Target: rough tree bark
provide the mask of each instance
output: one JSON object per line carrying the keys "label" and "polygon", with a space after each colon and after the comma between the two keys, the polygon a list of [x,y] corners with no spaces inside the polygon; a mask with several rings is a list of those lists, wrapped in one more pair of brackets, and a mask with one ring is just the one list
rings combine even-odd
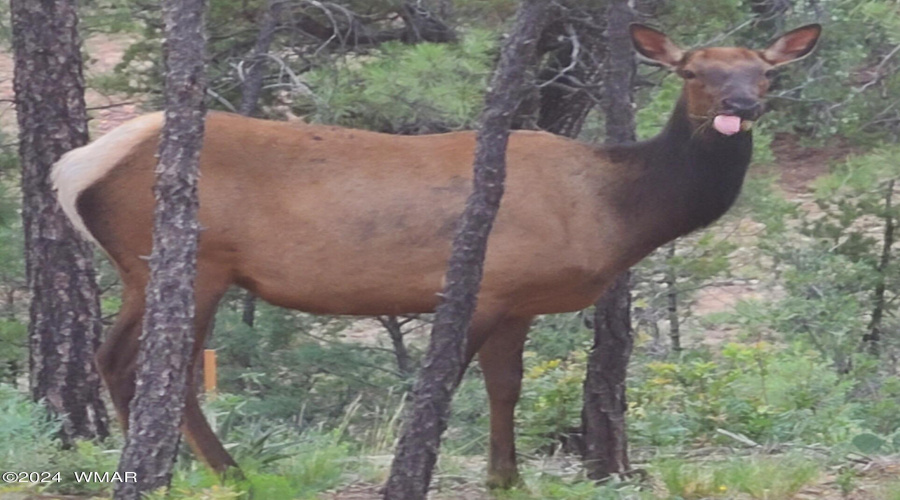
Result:
{"label": "rough tree bark", "polygon": [[15,65],[14,85],[20,144],[19,151],[22,170],[23,214],[27,282],[32,295],[29,328],[31,390],[34,400],[44,400],[51,412],[63,418],[60,434],[63,444],[69,446],[75,438],[102,438],[108,435],[107,415],[100,394],[100,379],[93,362],[101,331],[99,299],[91,248],[71,226],[58,205],[49,178],[52,165],[62,154],[87,142],[88,134],[76,6],[74,0],[12,0],[11,8]]}
{"label": "rough tree bark", "polygon": [[155,189],[156,205],[153,238],[153,248],[149,263],[151,272],[137,369],[135,395],[130,406],[129,431],[118,472],[137,472],[137,482],[121,482],[116,484],[114,495],[117,500],[138,499],[145,493],[169,485],[177,447],[187,385],[187,370],[193,345],[194,285],[199,227],[196,218],[198,208],[197,185],[197,169],[204,127],[205,57],[205,0],[163,0],[166,41],[164,47],[166,70],[165,89],[166,107]]}
{"label": "rough tree bark", "polygon": [[404,378],[410,378],[413,374],[414,369],[413,365],[413,361],[405,344],[404,337],[403,326],[411,321],[408,317],[402,321],[396,316],[378,316],[377,319],[388,332],[392,345],[397,365],[398,371]]}
{"label": "rough tree bark", "polygon": [[242,322],[251,328],[255,325],[256,305],[256,297],[251,291],[244,291],[241,302],[242,316]]}
{"label": "rough tree bark", "polygon": [[883,234],[883,240],[882,251],[878,266],[878,281],[873,293],[874,301],[874,306],[867,332],[863,337],[863,344],[864,350],[873,356],[878,356],[881,350],[882,330],[882,324],[886,303],[886,275],[891,264],[892,248],[895,238],[895,225],[893,199],[895,184],[895,180],[891,179],[886,186],[884,216],[885,226]]}
{"label": "rough tree bark", "polygon": [[[244,77],[242,88],[241,102],[238,109],[239,113],[245,116],[254,116],[257,110],[261,94],[267,66],[267,59],[278,25],[284,0],[268,0],[260,20],[260,26],[256,41],[250,55],[248,68]],[[256,306],[256,297],[249,291],[245,291],[242,301],[242,320],[246,325],[253,327],[255,322]]]}
{"label": "rough tree bark", "polygon": [[267,65],[267,57],[276,32],[284,0],[268,0],[260,21],[260,27],[256,42],[251,52],[249,60],[249,66],[244,77],[242,88],[241,104],[238,109],[239,113],[246,116],[253,116],[257,108],[261,93]]}
{"label": "rough tree bark", "polygon": [[522,97],[521,88],[525,79],[527,62],[531,61],[537,39],[541,31],[547,6],[547,0],[524,0],[520,6],[512,33],[503,46],[501,57],[488,91],[476,141],[473,189],[461,218],[460,228],[453,242],[442,301],[437,310],[430,343],[415,387],[412,408],[398,443],[384,497],[389,500],[416,500],[425,498],[437,458],[442,434],[446,427],[452,395],[458,384],[463,368],[465,352],[465,337],[471,321],[482,276],[487,240],[504,190],[506,149],[512,117]]}
{"label": "rough tree bark", "polygon": [[[588,359],[587,375],[584,384],[584,403],[582,415],[585,438],[584,459],[588,477],[596,480],[605,478],[613,474],[627,472],[630,468],[627,451],[625,382],[628,363],[633,345],[630,311],[631,306],[630,283],[630,272],[625,272],[595,305],[594,332],[594,344]],[[627,0],[614,0],[609,5],[607,19],[608,54],[604,72],[605,97],[603,103],[606,118],[607,142],[613,144],[635,141],[634,110],[632,104],[632,86],[636,68],[629,32],[629,25],[635,17]]]}
{"label": "rough tree bark", "polygon": [[[603,71],[603,62],[606,58],[606,12],[602,9],[575,9],[570,6],[558,7],[558,17],[549,23],[542,36],[542,40],[566,38],[566,42],[556,47],[547,59],[544,68],[539,71],[538,80],[542,84],[536,94],[536,102],[522,104],[520,112],[528,113],[537,108],[536,127],[544,131],[575,139],[580,134],[587,116],[599,100]],[[584,429],[574,427],[565,438],[564,448],[584,454]]]}
{"label": "rough tree bark", "polygon": [[672,241],[667,245],[666,256],[666,267],[665,276],[667,307],[667,315],[670,328],[669,335],[671,343],[671,350],[676,353],[682,351],[680,329],[680,319],[678,315],[678,302],[677,273],[672,264],[672,260],[676,257],[676,242]]}

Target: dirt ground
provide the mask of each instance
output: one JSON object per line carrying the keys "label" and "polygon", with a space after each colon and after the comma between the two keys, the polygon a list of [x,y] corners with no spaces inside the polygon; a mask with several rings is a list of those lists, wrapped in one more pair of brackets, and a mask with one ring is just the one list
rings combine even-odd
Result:
{"label": "dirt ground", "polygon": [[[853,491],[846,494],[842,492],[838,479],[841,470],[828,471],[820,476],[815,484],[804,487],[797,494],[790,498],[773,498],[769,500],[884,500],[887,493],[884,484],[896,481],[900,476],[900,463],[896,459],[876,458],[870,461],[864,461],[847,466],[854,470]],[[484,471],[474,469],[466,473],[467,477],[446,477],[436,476],[433,487],[429,494],[430,500],[485,500],[496,498],[474,478]],[[333,491],[327,492],[317,496],[321,500],[381,500],[382,485],[360,482],[350,484]],[[661,498],[666,498],[666,489],[660,484],[651,482],[644,485],[645,491],[656,493]],[[750,499],[750,496],[727,497],[727,500]],[[547,473],[555,475],[560,471],[554,470]]]}

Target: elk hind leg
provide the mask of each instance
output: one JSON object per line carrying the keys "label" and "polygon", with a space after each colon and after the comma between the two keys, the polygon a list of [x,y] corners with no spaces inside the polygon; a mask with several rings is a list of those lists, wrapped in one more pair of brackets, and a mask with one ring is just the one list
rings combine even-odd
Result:
{"label": "elk hind leg", "polygon": [[209,280],[198,272],[195,317],[195,341],[187,375],[186,396],[184,414],[181,429],[186,440],[197,457],[218,473],[223,474],[231,468],[237,471],[238,465],[227,451],[209,424],[201,409],[197,395],[195,371],[200,365],[206,338],[210,332],[218,303],[228,286],[226,282],[211,284]]}
{"label": "elk hind leg", "polygon": [[123,433],[128,434],[129,405],[134,393],[136,365],[144,310],[144,283],[130,285],[126,283],[123,295],[123,304],[116,320],[97,352],[95,360],[99,372],[106,386],[115,409]]}
{"label": "elk hind leg", "polygon": [[[97,353],[96,362],[116,410],[124,434],[128,433],[129,406],[134,394],[135,378],[140,337],[145,306],[144,295],[145,283],[127,284],[123,295],[123,304],[117,319]],[[221,473],[231,467],[238,466],[213,432],[201,410],[196,394],[193,375],[218,303],[228,284],[221,282],[211,285],[204,275],[198,275],[197,282],[195,317],[195,342],[188,373],[184,414],[181,428],[186,440],[198,457],[214,470]]]}

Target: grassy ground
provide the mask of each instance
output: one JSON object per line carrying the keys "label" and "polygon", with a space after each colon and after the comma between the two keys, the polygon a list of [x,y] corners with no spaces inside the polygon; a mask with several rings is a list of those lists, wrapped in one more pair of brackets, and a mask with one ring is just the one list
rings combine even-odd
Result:
{"label": "grassy ground", "polygon": [[[771,450],[736,449],[683,450],[682,455],[703,454],[689,458],[659,457],[639,466],[634,477],[598,485],[583,480],[577,457],[562,456],[524,463],[522,487],[506,491],[487,491],[480,480],[483,469],[482,460],[470,457],[444,456],[436,473],[430,498],[437,500],[476,500],[494,498],[501,500],[578,499],[615,499],[628,500],[673,499],[781,500],[796,499],[900,500],[900,457],[846,457],[840,461],[806,449],[774,454]],[[277,474],[250,472],[246,483],[223,485],[201,468],[195,467],[177,473],[171,498],[187,500],[223,500],[250,498],[270,500],[307,499],[334,500],[364,500],[381,498],[378,490],[388,471],[389,456],[342,456],[340,451],[324,449],[322,454],[288,459]],[[96,491],[57,496],[38,485],[0,486],[0,500],[74,499],[109,498],[109,491],[102,485],[93,485]],[[155,494],[153,500],[165,498]]]}

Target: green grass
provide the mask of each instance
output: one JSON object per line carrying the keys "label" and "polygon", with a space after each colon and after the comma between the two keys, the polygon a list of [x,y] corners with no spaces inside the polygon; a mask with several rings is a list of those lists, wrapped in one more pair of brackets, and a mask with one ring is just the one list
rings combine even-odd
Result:
{"label": "green grass", "polygon": [[583,481],[544,474],[533,471],[525,471],[523,478],[524,486],[506,491],[495,492],[494,496],[499,500],[552,500],[556,499],[577,500],[648,500],[656,498],[650,491],[642,491],[635,485],[616,483],[597,485],[589,481]]}
{"label": "green grass", "polygon": [[[314,428],[303,431],[282,423],[245,416],[244,420],[217,415],[223,439],[241,463],[245,479],[222,481],[186,453],[180,457],[171,489],[167,497],[161,492],[151,496],[150,500],[231,500],[257,498],[271,500],[314,499],[323,492],[357,482],[378,485],[386,479],[398,410],[385,411],[379,419],[378,439],[354,439],[353,410],[348,412],[333,430]],[[839,463],[846,454],[840,446],[834,446],[829,458],[799,452],[781,455],[754,454],[741,457],[712,456],[701,459],[655,458],[646,467],[650,478],[643,483],[615,482],[599,486],[583,479],[581,472],[565,472],[532,464],[523,464],[523,486],[494,494],[500,500],[576,499],[593,500],[692,500],[696,499],[765,500],[790,499],[808,485],[822,486],[822,466]],[[25,463],[34,470],[61,470],[66,478],[74,471],[115,471],[120,443],[114,438],[102,444],[84,442],[70,450],[60,450],[52,436],[59,422],[47,421],[42,408],[8,387],[0,387],[0,454],[0,462],[9,470],[24,470],[12,466]],[[465,453],[447,446],[434,479],[451,493],[457,485],[479,489],[484,480],[484,464],[481,453]],[[83,484],[67,481],[62,484],[0,486],[0,498],[24,498],[33,493],[60,493],[108,497],[111,493],[109,484]],[[878,500],[900,500],[900,482],[889,478],[884,485],[870,485],[879,493]],[[654,452],[677,457],[689,447],[680,445],[654,448]],[[845,485],[835,484],[833,490],[854,491],[856,478],[847,476]],[[234,409],[227,414],[238,415]]]}
{"label": "green grass", "polygon": [[689,462],[682,460],[667,460],[656,464],[655,471],[663,483],[670,497],[686,500],[710,498],[743,498],[773,500],[780,499],[789,499],[804,487],[814,482],[820,474],[819,465],[811,458],[798,455],[786,455],[784,456],[753,456],[729,459],[715,462]]}
{"label": "green grass", "polygon": [[879,498],[881,498],[884,500],[900,500],[900,480],[897,480],[885,485],[881,489]]}

